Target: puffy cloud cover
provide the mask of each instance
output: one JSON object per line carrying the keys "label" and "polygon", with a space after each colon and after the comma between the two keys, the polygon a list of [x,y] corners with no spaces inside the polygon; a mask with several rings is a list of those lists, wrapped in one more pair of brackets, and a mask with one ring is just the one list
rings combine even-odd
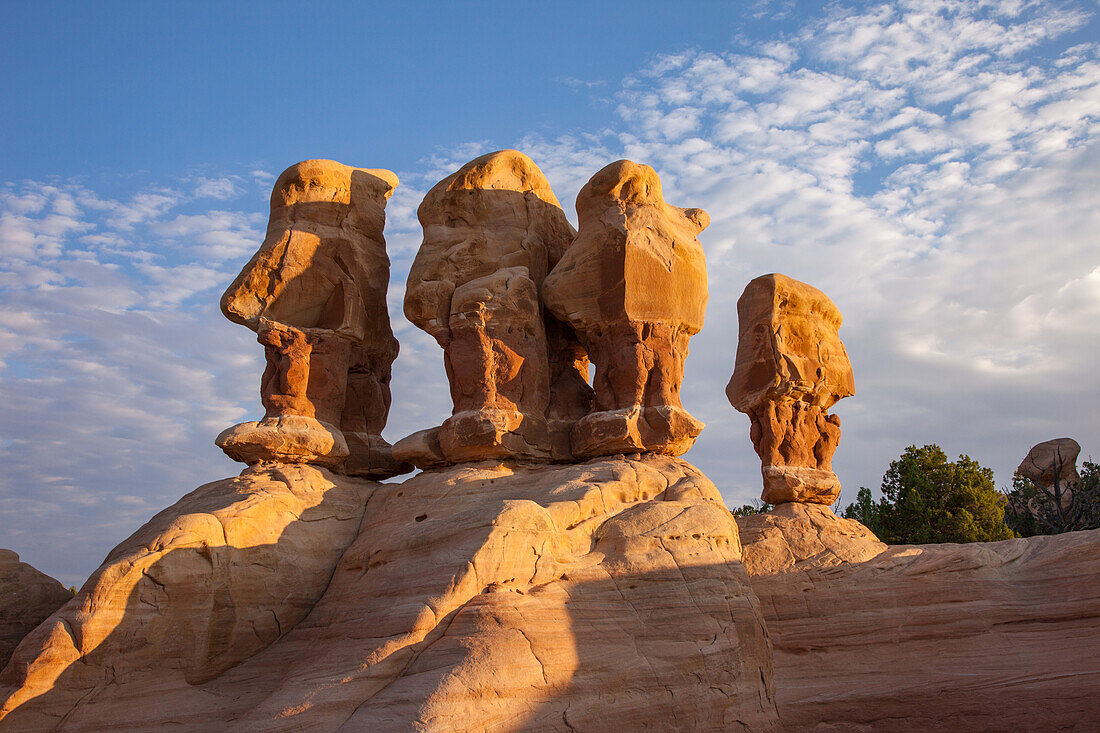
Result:
{"label": "puffy cloud cover", "polygon": [[[703,236],[712,286],[707,327],[693,342],[684,391],[685,406],[709,425],[689,456],[717,482],[731,505],[747,502],[759,492],[758,462],[748,440],[747,421],[722,398],[736,346],[736,300],[749,278],[778,270],[828,292],[846,316],[842,334],[854,363],[858,394],[836,406],[845,430],[835,463],[850,501],[858,485],[876,486],[886,466],[907,444],[933,442],[994,467],[1002,485],[1033,442],[1070,434],[1100,458],[1100,387],[1092,377],[1100,339],[1100,45],[1080,32],[1094,20],[1078,6],[960,0],[915,0],[850,9],[835,7],[774,38],[658,57],[617,86],[568,79],[582,93],[602,97],[613,111],[600,130],[476,142],[432,155],[407,172],[388,209],[387,239],[394,270],[389,307],[402,350],[394,376],[394,405],[386,434],[391,440],[444,419],[450,406],[438,347],[400,315],[405,278],[420,239],[414,210],[429,185],[475,155],[506,146],[525,150],[543,167],[567,209],[587,177],[613,159],[628,157],[657,167],[670,203],[707,208],[713,223]],[[215,303],[220,292],[261,240],[273,172],[250,168],[217,176],[129,183],[126,197],[103,196],[85,181],[12,182],[0,189],[0,453],[5,469],[0,476],[0,542],[69,584],[85,577],[117,541],[193,486],[237,471],[211,442],[221,428],[260,413],[257,391],[263,356],[250,333],[221,319]]]}

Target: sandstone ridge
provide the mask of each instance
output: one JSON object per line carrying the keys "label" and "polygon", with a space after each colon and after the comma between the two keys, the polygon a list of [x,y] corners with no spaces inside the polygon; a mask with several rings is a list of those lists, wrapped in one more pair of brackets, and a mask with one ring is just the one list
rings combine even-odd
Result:
{"label": "sandstone ridge", "polygon": [[4,724],[20,730],[52,730],[61,719],[72,730],[153,730],[169,722],[181,730],[207,730],[230,725],[237,730],[593,730],[613,720],[631,730],[668,720],[696,730],[727,730],[738,721],[751,730],[778,730],[767,634],[742,564],[737,526],[713,484],[689,464],[669,456],[608,457],[581,464],[536,468],[498,463],[475,463],[421,474],[402,483],[378,484],[303,466],[259,465],[232,479],[201,487],[119,546],[74,599],[23,642],[2,678]]}

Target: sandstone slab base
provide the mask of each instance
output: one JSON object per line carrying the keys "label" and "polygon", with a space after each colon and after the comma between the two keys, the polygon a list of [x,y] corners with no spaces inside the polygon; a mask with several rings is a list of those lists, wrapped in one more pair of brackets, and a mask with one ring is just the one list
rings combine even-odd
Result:
{"label": "sandstone slab base", "polygon": [[774,652],[776,694],[782,726],[789,731],[1092,731],[1100,720],[1100,608],[1100,530],[988,543],[884,547],[858,523],[834,517],[826,507],[786,504],[776,512],[740,520],[745,562],[766,617]]}
{"label": "sandstone slab base", "polygon": [[[114,552],[77,598],[26,640],[0,680],[5,725],[20,731],[65,730],[403,731],[594,730],[778,730],[769,648],[761,611],[743,567],[737,527],[713,484],[692,466],[672,457],[646,456],[550,467],[485,462],[425,472],[397,485],[359,482],[306,466],[257,466],[238,478],[205,487],[163,514]],[[280,492],[313,497],[293,512],[263,519],[258,508],[275,505],[260,495],[278,483]],[[287,580],[318,591],[294,613],[264,614],[264,608],[280,608]],[[284,563],[309,546],[319,562],[302,578]],[[263,553],[253,556],[239,530],[253,517]],[[238,520],[222,536],[226,505]]]}

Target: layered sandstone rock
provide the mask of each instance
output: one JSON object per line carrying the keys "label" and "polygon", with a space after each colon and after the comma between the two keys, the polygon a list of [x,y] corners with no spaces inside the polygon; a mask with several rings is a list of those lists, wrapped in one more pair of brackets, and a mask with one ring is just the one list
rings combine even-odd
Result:
{"label": "layered sandstone rock", "polygon": [[[319,568],[296,582],[328,585],[300,622],[281,614],[281,633],[273,639],[235,635],[216,600],[236,586],[211,594],[208,585],[177,580],[218,574],[189,561],[171,575],[162,569],[171,553],[150,564],[144,556],[169,544],[220,559],[220,536],[205,529],[179,534],[160,528],[125,543],[73,604],[20,648],[18,665],[7,669],[2,682],[29,686],[6,696],[4,725],[27,731],[52,729],[61,716],[70,730],[232,729],[243,731],[351,730],[580,730],[660,728],[778,730],[766,633],[743,566],[736,525],[712,483],[689,464],[666,456],[599,459],[581,465],[471,464],[423,473],[402,483],[374,485],[358,532],[331,574]],[[73,638],[98,638],[108,626],[119,639],[111,654],[73,654]],[[235,582],[255,588],[278,553],[262,564],[239,562]],[[252,656],[230,667],[205,663],[212,639],[236,659],[250,642]],[[280,594],[270,591],[236,616],[276,604]],[[339,554],[348,535],[342,522],[329,548]],[[336,476],[314,472],[335,483],[324,495],[345,490]],[[285,536],[317,522],[289,522]],[[248,616],[265,633],[262,618]],[[176,625],[178,640],[165,632]]]}
{"label": "layered sandstone rock", "polygon": [[882,553],[887,547],[868,528],[856,521],[836,516],[829,507],[817,504],[789,502],[778,505],[769,512],[738,518],[738,525],[744,548],[742,561],[750,575],[769,575],[793,570],[824,569],[845,564],[865,562]]}
{"label": "layered sandstone rock", "polygon": [[19,560],[18,553],[0,548],[0,670],[5,666],[18,643],[47,617],[72,598],[72,594],[56,580]]}
{"label": "layered sandstone rock", "polygon": [[1100,648],[1100,588],[1081,581],[1100,573],[1100,530],[990,543],[885,547],[857,522],[835,517],[826,507],[788,502],[765,514],[737,519],[744,545],[743,559],[764,610],[774,653],[777,704],[783,728],[794,731],[1024,730],[1087,730],[1096,719],[1097,682],[1095,649]]}
{"label": "layered sandstone rock", "polygon": [[[590,406],[586,358],[567,326],[546,323],[539,293],[543,280],[575,236],[542,171],[526,156],[512,149],[478,157],[438,183],[426,196],[417,213],[425,234],[408,278],[404,307],[408,319],[433,336],[442,347],[454,405],[453,414],[433,436],[446,460],[451,463],[509,456],[539,459],[570,459],[561,437]],[[424,442],[417,440],[402,444],[398,453],[422,468],[438,464],[434,453],[418,453]],[[548,413],[552,389],[555,397],[554,410]]]}
{"label": "layered sandstone rock", "polygon": [[660,181],[654,169],[625,160],[610,164],[593,176],[577,196],[580,232],[546,280],[542,298],[550,311],[575,329],[595,366],[596,411],[579,420],[571,432],[573,453],[581,457],[640,451],[680,455],[688,450],[704,426],[683,409],[679,395],[689,338],[702,328],[708,294],[704,252],[696,237],[709,224],[709,216],[700,209],[680,209],[664,202]]}
{"label": "layered sandstone rock", "polygon": [[381,436],[390,404],[390,369],[399,347],[391,331],[386,301],[389,267],[383,235],[385,204],[399,180],[391,171],[357,168],[326,160],[309,160],[289,167],[274,184],[267,235],[262,245],[223,295],[221,306],[226,317],[257,332],[259,342],[264,345],[267,364],[261,383],[261,396],[266,412],[264,420],[237,425],[218,436],[217,443],[233,459],[252,464],[262,460],[314,463],[357,475],[380,478],[410,470],[392,459],[388,445]]}
{"label": "layered sandstone rock", "polygon": [[[274,642],[300,622],[323,593],[340,556],[357,534],[363,509],[376,483],[330,473],[312,466],[263,464],[246,469],[239,477],[204,485],[162,512],[116,548],[76,595],[23,640],[0,678],[0,713],[11,730],[51,730],[62,721],[67,729],[155,728],[157,719],[164,723],[170,699],[203,708],[205,697],[201,686]],[[135,705],[136,698],[158,700],[157,706]],[[86,706],[90,715],[75,714],[78,705]]]}
{"label": "layered sandstone rock", "polygon": [[854,380],[851,365],[838,332],[843,318],[835,305],[822,291],[780,274],[769,274],[751,280],[738,302],[739,333],[735,369],[725,393],[733,406],[751,418],[750,437],[762,463],[763,487],[762,498],[766,503],[807,502],[829,505],[836,501],[842,488],[830,464],[841,435],[839,417],[828,413],[829,408],[841,398],[854,394]]}
{"label": "layered sandstone rock", "polygon": [[1065,508],[1072,500],[1073,489],[1081,483],[1076,464],[1081,448],[1077,441],[1068,437],[1046,441],[1033,446],[1016,470],[1016,474],[1031,480],[1038,487],[1052,497],[1057,497]]}

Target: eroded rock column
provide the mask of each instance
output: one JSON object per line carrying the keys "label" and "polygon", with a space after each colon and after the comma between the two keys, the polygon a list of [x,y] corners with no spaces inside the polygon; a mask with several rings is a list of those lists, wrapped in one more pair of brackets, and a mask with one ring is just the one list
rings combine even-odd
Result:
{"label": "eroded rock column", "polygon": [[392,171],[356,168],[327,160],[308,160],[289,167],[275,183],[267,235],[262,245],[224,294],[220,305],[226,317],[257,332],[259,342],[264,345],[267,364],[261,383],[261,398],[267,414],[261,421],[242,423],[223,432],[215,442],[233,459],[252,464],[265,460],[322,465],[356,475],[378,478],[404,473],[410,468],[393,459],[390,448],[380,434],[388,415],[390,370],[399,348],[391,330],[386,302],[389,268],[383,235],[386,202],[399,181]]}
{"label": "eroded rock column", "polygon": [[[585,400],[587,362],[567,326],[547,323],[539,295],[543,280],[573,239],[574,232],[542,172],[525,154],[507,149],[474,159],[433,187],[417,211],[425,236],[409,274],[404,307],[408,320],[432,335],[442,348],[454,405],[453,414],[440,427],[414,434],[396,444],[397,455],[421,467],[509,457],[568,460],[560,437],[587,408]],[[565,407],[551,410],[551,389],[565,396]],[[553,351],[547,335],[548,327],[553,339]]]}
{"label": "eroded rock column", "polygon": [[572,452],[580,458],[620,453],[651,452],[679,455],[688,450],[704,426],[683,408],[679,396],[689,338],[702,328],[708,295],[704,252],[696,237],[709,223],[709,216],[702,209],[681,209],[664,202],[660,181],[653,168],[624,160],[610,164],[593,176],[577,197],[580,233],[546,280],[542,296],[549,311],[574,328],[595,367],[595,411],[577,422],[571,432]]}
{"label": "eroded rock column", "polygon": [[747,414],[751,421],[750,437],[762,464],[763,485],[762,499],[767,503],[801,502],[831,505],[840,494],[841,486],[830,464],[841,434],[839,417],[827,412],[839,399],[855,394],[852,368],[838,331],[843,319],[837,308],[824,292],[781,274],[769,274],[751,280],[738,302],[739,334],[735,370],[725,392],[733,407]]}

